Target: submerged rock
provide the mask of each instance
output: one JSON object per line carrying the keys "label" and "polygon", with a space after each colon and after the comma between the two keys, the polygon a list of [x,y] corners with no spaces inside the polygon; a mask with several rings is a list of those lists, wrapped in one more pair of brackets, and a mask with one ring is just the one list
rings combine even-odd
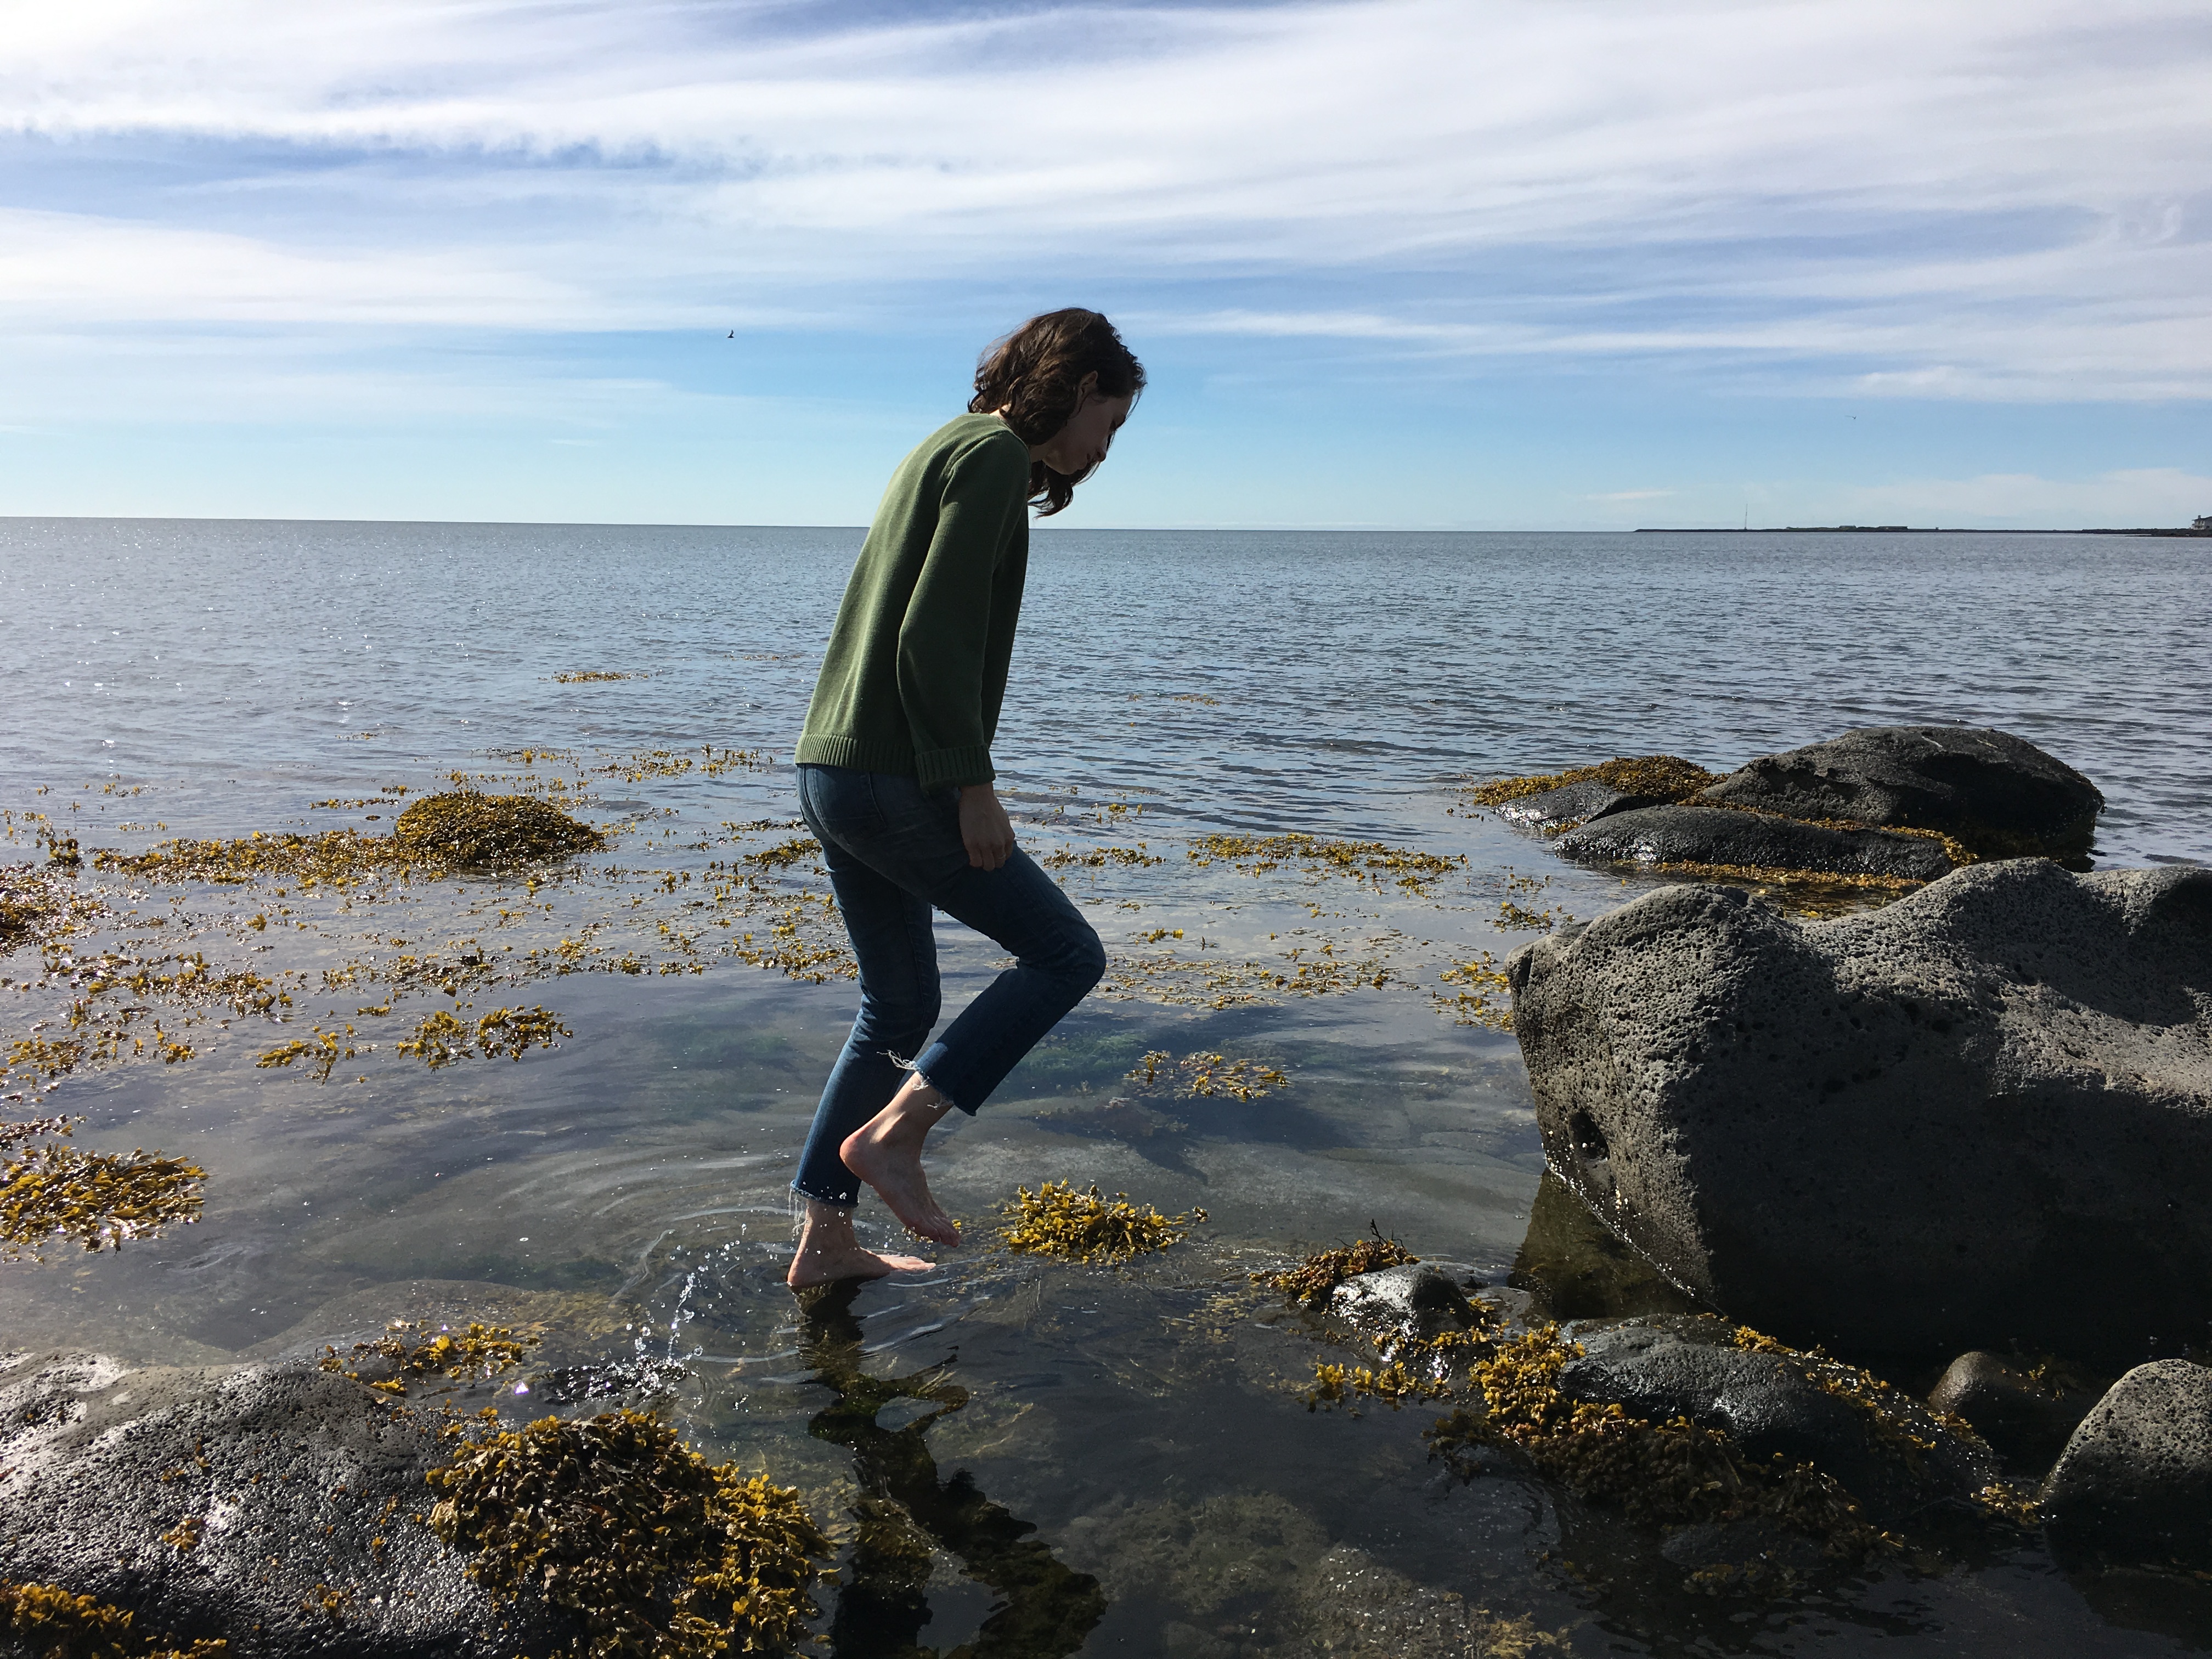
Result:
{"label": "submerged rock", "polygon": [[1996,1476],[1996,1461],[1987,1448],[1949,1431],[1921,1403],[1847,1365],[1782,1349],[1711,1318],[1661,1317],[1566,1332],[1583,1350],[1559,1373],[1561,1391],[1577,1400],[1620,1406],[1629,1415],[1662,1423],[1678,1418],[1728,1434],[1747,1461],[1813,1464],[1841,1483],[1875,1524],[1893,1525],[1935,1502],[1966,1503]]}
{"label": "submerged rock", "polygon": [[1939,840],[1871,829],[1835,829],[1764,813],[1693,804],[1648,806],[1608,813],[1565,835],[1556,843],[1560,853],[1580,860],[1653,865],[1690,865],[1749,872],[1797,872],[1822,876],[1911,883],[1934,881],[1955,867]]}
{"label": "submerged rock", "polygon": [[1471,1304],[1453,1277],[1432,1263],[1407,1263],[1359,1274],[1338,1284],[1330,1298],[1331,1311],[1353,1323],[1412,1334],[1427,1341],[1446,1330],[1465,1331],[1488,1322]]}
{"label": "submerged rock", "polygon": [[2069,1552],[2160,1562],[2175,1559],[2194,1567],[2212,1561],[2212,1370],[2178,1359],[2139,1365],[2122,1377],[2077,1426],[2042,1489],[2042,1510],[2053,1543]]}
{"label": "submerged rock", "polygon": [[563,1646],[580,1626],[534,1601],[495,1601],[464,1573],[465,1558],[438,1541],[422,1522],[433,1502],[424,1475],[444,1457],[434,1425],[344,1377],[303,1364],[127,1370],[99,1355],[58,1353],[0,1359],[0,1462],[8,1466],[6,1525],[0,1528],[0,1578],[58,1585],[135,1613],[139,1626],[188,1638],[227,1638],[231,1655],[482,1656],[487,1659]]}
{"label": "submerged rock", "polygon": [[1952,1363],[1927,1398],[1930,1409],[1962,1419],[2000,1452],[2020,1462],[2040,1467],[2047,1465],[2100,1397],[2096,1391],[2069,1386],[2046,1370],[2043,1373],[1979,1349],[1962,1355]]}
{"label": "submerged rock", "polygon": [[1516,1031],[1527,1061],[1548,1161],[1594,1212],[1678,1284],[1735,1318],[1853,1352],[1954,1352],[1969,1345],[2136,1353],[2155,1332],[2196,1338],[2212,1313],[2212,871],[2117,872],[2076,878],[2045,861],[1971,866],[1881,911],[1802,926],[1738,889],[1684,885],[1658,890],[1586,926],[1536,940],[1509,962]]}
{"label": "submerged rock", "polygon": [[1823,742],[1754,760],[1695,797],[1696,801],[1756,808],[1805,819],[1842,819],[1869,825],[1917,828],[1949,835],[1983,856],[2055,855],[2087,851],[2104,798],[2087,778],[2024,739],[1996,730],[1951,726],[1900,726],[1860,728]]}

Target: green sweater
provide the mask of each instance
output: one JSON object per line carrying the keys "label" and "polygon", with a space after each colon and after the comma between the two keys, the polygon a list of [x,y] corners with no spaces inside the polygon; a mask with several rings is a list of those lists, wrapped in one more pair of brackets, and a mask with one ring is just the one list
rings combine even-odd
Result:
{"label": "green sweater", "polygon": [[1001,708],[1026,570],[1030,456],[1024,442],[996,416],[957,416],[908,454],[890,481],[845,591],[795,755],[796,762],[915,776],[924,789],[988,782],[995,776],[989,750]]}

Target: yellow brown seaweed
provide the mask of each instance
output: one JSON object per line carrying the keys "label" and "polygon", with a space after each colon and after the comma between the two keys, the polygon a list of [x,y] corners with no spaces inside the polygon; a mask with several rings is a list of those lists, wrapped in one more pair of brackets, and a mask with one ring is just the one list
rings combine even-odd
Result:
{"label": "yellow brown seaweed", "polygon": [[654,1416],[625,1409],[577,1423],[550,1416],[516,1431],[500,1431],[489,1413],[476,1437],[461,1437],[453,1459],[425,1477],[440,1496],[428,1519],[439,1539],[471,1554],[465,1571],[495,1595],[532,1589],[580,1615],[585,1633],[572,1650],[582,1659],[707,1659],[716,1653],[778,1653],[801,1643],[817,1609],[811,1593],[831,1547],[793,1490],[703,1459]]}
{"label": "yellow brown seaweed", "polygon": [[155,1637],[136,1630],[134,1613],[54,1585],[0,1579],[0,1635],[10,1648],[46,1659],[218,1659],[230,1651],[227,1640],[204,1638],[182,1644],[171,1637]]}
{"label": "yellow brown seaweed", "polygon": [[1164,1217],[1155,1208],[1131,1204],[1124,1193],[1107,1200],[1095,1184],[1080,1193],[1071,1183],[1046,1181],[1035,1194],[1022,1188],[1008,1208],[1015,1218],[1000,1234],[1007,1247],[1018,1253],[1048,1255],[1073,1261],[1119,1263],[1139,1255],[1164,1250],[1185,1237],[1190,1226],[1207,1219],[1201,1207],[1183,1216]]}
{"label": "yellow brown seaweed", "polygon": [[205,1170],[185,1162],[138,1151],[126,1157],[47,1143],[0,1168],[0,1261],[38,1257],[46,1245],[70,1243],[90,1251],[119,1248],[128,1240],[155,1237],[166,1226],[189,1224],[199,1219]]}

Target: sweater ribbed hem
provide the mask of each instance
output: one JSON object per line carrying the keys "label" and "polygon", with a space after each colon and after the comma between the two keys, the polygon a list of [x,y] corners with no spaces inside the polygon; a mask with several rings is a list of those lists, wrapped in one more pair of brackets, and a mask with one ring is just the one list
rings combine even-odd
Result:
{"label": "sweater ribbed hem", "polygon": [[908,746],[878,742],[868,743],[849,736],[811,734],[801,737],[794,751],[794,764],[819,764],[860,771],[910,776],[918,775],[914,752]]}
{"label": "sweater ribbed hem", "polygon": [[914,771],[923,791],[956,785],[962,786],[989,783],[996,776],[988,745],[970,745],[917,753],[913,759]]}

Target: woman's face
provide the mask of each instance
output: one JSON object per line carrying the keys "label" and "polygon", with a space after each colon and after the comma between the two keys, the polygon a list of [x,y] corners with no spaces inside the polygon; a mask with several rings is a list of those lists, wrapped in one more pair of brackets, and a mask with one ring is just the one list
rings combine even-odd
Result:
{"label": "woman's face", "polygon": [[1127,417],[1133,403],[1129,397],[1102,397],[1096,389],[1096,375],[1086,375],[1079,388],[1077,409],[1060,431],[1034,451],[1037,458],[1054,471],[1071,477],[1085,474],[1105,458],[1114,436]]}

